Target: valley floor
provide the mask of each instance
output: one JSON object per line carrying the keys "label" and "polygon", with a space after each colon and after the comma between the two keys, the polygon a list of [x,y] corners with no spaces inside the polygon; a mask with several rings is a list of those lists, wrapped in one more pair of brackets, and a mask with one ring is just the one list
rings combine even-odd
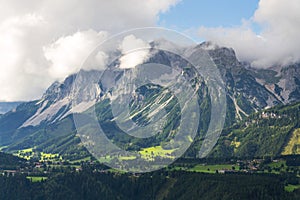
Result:
{"label": "valley floor", "polygon": [[23,159],[17,160],[9,164],[5,165],[9,160],[19,158],[12,156],[8,157],[0,165],[0,199],[99,199],[99,195],[103,199],[299,199],[300,195],[300,156],[287,156],[274,159],[269,158],[253,159],[180,159],[166,168],[155,172],[139,174],[130,173],[126,173],[108,168],[92,158],[87,158],[71,162],[60,160],[51,160],[27,161]]}

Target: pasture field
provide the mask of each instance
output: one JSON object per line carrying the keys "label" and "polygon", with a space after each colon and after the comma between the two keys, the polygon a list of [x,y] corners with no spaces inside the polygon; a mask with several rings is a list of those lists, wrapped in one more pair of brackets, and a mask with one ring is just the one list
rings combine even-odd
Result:
{"label": "pasture field", "polygon": [[216,170],[232,170],[233,166],[235,170],[239,170],[239,166],[237,165],[226,164],[210,165],[199,164],[190,169],[187,170],[190,171],[198,172],[211,173],[216,173]]}
{"label": "pasture field", "polygon": [[144,148],[141,150],[139,152],[142,158],[146,160],[150,161],[154,160],[155,157],[170,158],[174,158],[174,156],[172,156],[172,152],[176,151],[174,150],[176,149],[164,149],[160,146],[156,146],[154,147]]}
{"label": "pasture field", "polygon": [[40,155],[40,162],[49,161],[55,161],[62,160],[62,157],[57,154],[47,153],[41,152]]}
{"label": "pasture field", "polygon": [[34,154],[33,148],[29,148],[27,149],[18,150],[16,153],[12,154],[14,155],[24,159],[29,160],[34,157],[35,153]]}
{"label": "pasture field", "polygon": [[32,181],[30,182],[40,182],[47,179],[49,177],[45,177],[33,176],[27,176],[26,178],[30,180]]}
{"label": "pasture field", "polygon": [[300,185],[295,185],[287,184],[289,185],[285,186],[284,190],[285,188],[285,191],[289,192],[293,192],[295,190],[300,188]]}

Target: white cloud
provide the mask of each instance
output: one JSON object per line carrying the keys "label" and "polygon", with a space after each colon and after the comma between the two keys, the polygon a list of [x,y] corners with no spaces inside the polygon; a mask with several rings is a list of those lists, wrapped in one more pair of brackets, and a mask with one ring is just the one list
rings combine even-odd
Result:
{"label": "white cloud", "polygon": [[[40,15],[30,14],[22,17],[15,17],[4,21],[0,26],[0,94],[1,94],[0,98],[6,101],[27,99],[35,97],[37,93],[41,93],[50,82],[51,81],[47,77],[42,77],[46,73],[46,64],[42,58],[43,56],[41,45],[43,45],[39,40],[35,41],[34,35],[32,33],[39,32],[40,28],[46,23]],[[43,38],[44,34],[39,36]],[[45,66],[42,68],[39,66]]]}
{"label": "white cloud", "polygon": [[[228,28],[221,27],[217,28],[212,28],[200,27],[199,32],[200,36],[208,40],[214,41],[220,45],[233,47],[236,51],[239,59],[249,61],[251,62],[253,66],[266,68],[275,65],[284,65],[300,61],[300,42],[299,38],[300,32],[300,5],[298,0],[291,0],[287,1],[277,0],[260,0],[258,8],[251,19],[243,22],[242,26],[238,27]],[[254,24],[258,24],[263,30],[258,34],[253,31],[251,27]]]}
{"label": "white cloud", "polygon": [[[76,32],[75,34],[60,38],[55,42],[43,48],[44,50],[44,54],[46,59],[51,62],[50,66],[48,70],[51,77],[56,78],[63,79],[71,73],[76,73],[80,68],[84,61],[89,55],[96,45],[103,41],[107,38],[107,32],[96,32],[92,30],[88,30],[90,31]],[[107,57],[103,51],[101,55],[100,52],[97,55],[97,62],[102,65],[105,64]]]}
{"label": "white cloud", "polygon": [[[89,0],[85,1],[79,0],[43,0],[39,1],[33,0],[22,1],[16,0],[0,0],[0,82],[0,100],[12,101],[17,100],[27,100],[39,98],[45,89],[55,80],[59,80],[67,75],[76,71],[86,55],[91,51],[104,36],[106,31],[112,34],[132,28],[148,26],[155,26],[159,13],[167,11],[169,7],[176,4],[179,0],[149,0],[145,1],[137,0]],[[104,52],[100,52],[95,60],[101,65],[105,64],[107,57]]]}
{"label": "white cloud", "polygon": [[95,56],[93,63],[95,65],[88,66],[84,66],[86,70],[93,69],[101,69],[105,68],[107,63],[108,57],[108,56],[105,52],[101,51],[99,51]]}
{"label": "white cloud", "polygon": [[120,46],[120,49],[123,55],[120,59],[120,68],[124,69],[127,68],[133,68],[138,65],[140,64],[148,58],[150,45],[146,42],[141,39],[137,38],[133,35],[129,35],[124,38]]}

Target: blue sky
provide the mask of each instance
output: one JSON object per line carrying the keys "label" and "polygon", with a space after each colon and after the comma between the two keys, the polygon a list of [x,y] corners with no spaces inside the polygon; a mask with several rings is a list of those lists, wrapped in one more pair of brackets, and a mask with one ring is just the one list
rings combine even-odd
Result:
{"label": "blue sky", "polygon": [[[197,28],[201,26],[210,27],[232,27],[241,25],[242,19],[249,19],[254,13],[258,6],[259,0],[194,0],[184,0],[175,6],[170,8],[168,12],[161,14],[158,24],[162,26],[175,29],[179,31],[182,31],[193,28]],[[254,28],[257,29],[257,27]]]}
{"label": "blue sky", "polygon": [[234,49],[239,60],[250,62],[253,67],[266,68],[277,65],[285,65],[300,62],[300,42],[299,38],[300,28],[299,24],[300,14],[300,4],[299,0],[290,0],[286,1],[280,0],[183,0],[174,6],[171,6],[168,11],[159,15],[158,25],[179,31],[184,33],[192,38],[197,42],[210,41],[220,46],[230,47]]}

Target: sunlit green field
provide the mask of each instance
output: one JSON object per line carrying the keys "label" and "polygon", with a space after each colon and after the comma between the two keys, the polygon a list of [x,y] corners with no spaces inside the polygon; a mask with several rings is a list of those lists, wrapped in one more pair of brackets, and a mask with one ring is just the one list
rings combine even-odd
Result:
{"label": "sunlit green field", "polygon": [[29,148],[27,149],[19,150],[18,152],[14,154],[14,155],[24,159],[29,160],[32,158],[33,158],[34,155],[33,148]]}
{"label": "sunlit green field", "polygon": [[285,186],[285,191],[289,192],[293,192],[295,190],[300,188],[300,185],[295,185],[287,184],[289,185]]}
{"label": "sunlit green field", "polygon": [[[154,147],[144,148],[137,152],[139,154],[140,154],[142,159],[149,161],[153,161],[155,158],[156,157],[165,158],[169,158],[173,159],[175,157],[171,154],[176,150],[174,149],[164,149],[160,146],[156,146]],[[100,162],[109,162],[115,157],[108,155],[98,158],[99,163]],[[117,159],[121,161],[132,160],[136,159],[136,156],[118,156]]]}
{"label": "sunlit green field", "polygon": [[150,161],[154,160],[154,157],[170,158],[174,158],[175,157],[171,155],[175,150],[176,149],[172,149],[168,150],[164,149],[160,146],[157,146],[153,147],[145,148],[138,152],[140,153],[142,158],[146,160],[150,160]]}
{"label": "sunlit green field", "polygon": [[233,166],[235,170],[239,170],[239,166],[237,165],[223,164],[225,165],[219,164],[221,165],[204,165],[200,164],[188,170],[189,171],[199,172],[210,173],[216,173],[216,170],[232,170]]}
{"label": "sunlit green field", "polygon": [[62,157],[58,154],[47,153],[41,152],[40,153],[34,150],[36,149],[32,148],[28,148],[26,149],[18,150],[14,155],[24,159],[29,160],[35,157],[39,159],[40,162],[49,161],[57,161],[62,160]]}
{"label": "sunlit green field", "polygon": [[41,162],[46,161],[51,161],[62,160],[62,157],[58,156],[60,155],[58,154],[47,153],[41,152],[40,160]]}
{"label": "sunlit green field", "polygon": [[47,179],[47,177],[44,177],[30,176],[25,177],[33,182],[40,182]]}
{"label": "sunlit green field", "polygon": [[300,154],[300,129],[296,129],[293,133],[293,134],[290,140],[282,153],[283,155]]}

